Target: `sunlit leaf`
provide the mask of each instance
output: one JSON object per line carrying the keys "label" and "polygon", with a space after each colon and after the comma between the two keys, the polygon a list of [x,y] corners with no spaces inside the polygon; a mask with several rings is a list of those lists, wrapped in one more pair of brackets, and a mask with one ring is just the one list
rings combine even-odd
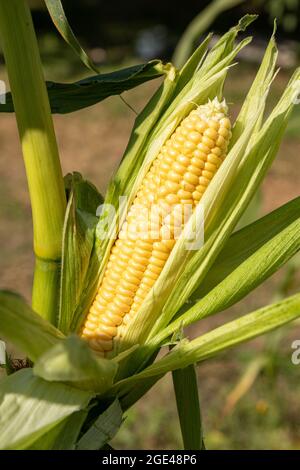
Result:
{"label": "sunlit leaf", "polygon": [[2,380],[0,387],[0,449],[26,449],[70,415],[86,407],[93,396],[91,392],[83,391],[58,383],[50,383],[32,375],[32,369],[24,369]]}
{"label": "sunlit leaf", "polygon": [[[173,101],[157,126],[151,139],[143,165],[135,182],[132,192],[133,195],[140,185],[145,173],[167,138],[171,135],[185,115],[189,113],[193,108],[195,103],[205,103],[208,99],[220,94],[223,86],[223,82],[230,64],[241,49],[250,41],[249,37],[242,41],[232,49],[230,46],[238,32],[238,29],[227,37],[227,42],[221,38],[222,48],[220,45],[220,53],[223,54],[226,50],[228,54],[219,62],[213,65],[213,69],[208,71],[204,75],[201,71],[202,67],[206,68],[206,61],[214,61],[209,54],[203,64],[192,79]],[[128,347],[134,344],[144,342],[151,329],[151,327],[159,316],[162,321],[161,308],[165,303],[172,288],[176,289],[176,295],[171,295],[175,301],[183,291],[175,288],[177,279],[186,264],[187,258],[186,241],[182,235],[183,241],[178,240],[160,276],[159,280],[150,291],[142,305],[139,315],[134,318],[131,325],[131,328],[126,330],[121,347]],[[177,251],[182,242],[182,253]],[[171,265],[175,260],[175,266]]]}
{"label": "sunlit leaf", "polygon": [[251,339],[280,327],[300,317],[300,294],[297,294],[278,303],[262,308],[223,325],[191,341],[183,340],[169,353],[139,373],[121,381],[115,385],[115,389],[122,391],[122,389],[132,385],[142,379],[163,375],[171,370],[183,368],[195,363],[202,361]]}
{"label": "sunlit leaf", "polygon": [[0,291],[0,337],[9,341],[22,351],[33,361],[53,346],[63,340],[64,335],[52,325],[31,309],[23,300],[20,296],[10,292]]}
{"label": "sunlit leaf", "polygon": [[31,446],[27,447],[27,450],[75,450],[75,445],[78,439],[80,432],[82,426],[88,414],[88,410],[81,410],[72,414],[59,423],[49,431],[34,442]]}

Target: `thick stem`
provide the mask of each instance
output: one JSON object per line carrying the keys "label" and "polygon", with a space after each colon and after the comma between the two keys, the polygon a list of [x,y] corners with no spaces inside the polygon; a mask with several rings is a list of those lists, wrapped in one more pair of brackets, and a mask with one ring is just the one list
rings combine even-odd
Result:
{"label": "thick stem", "polygon": [[40,309],[40,311],[47,312],[47,319],[52,323],[56,325],[59,302],[60,274],[60,269],[61,265],[60,261],[43,260],[36,257],[34,276],[32,298],[32,305],[35,310]]}
{"label": "thick stem", "polygon": [[[37,259],[37,270],[34,277],[33,308],[44,317],[53,322],[55,315],[55,308],[58,296],[58,290],[57,273],[54,277],[54,266],[58,274],[61,252],[62,232],[66,202],[63,180],[49,102],[36,38],[29,8],[25,0],[0,0],[0,28],[1,42],[5,58],[16,115],[26,170],[31,201],[34,233],[34,249]],[[44,268],[49,262],[49,269]],[[40,288],[44,283],[44,289]]]}

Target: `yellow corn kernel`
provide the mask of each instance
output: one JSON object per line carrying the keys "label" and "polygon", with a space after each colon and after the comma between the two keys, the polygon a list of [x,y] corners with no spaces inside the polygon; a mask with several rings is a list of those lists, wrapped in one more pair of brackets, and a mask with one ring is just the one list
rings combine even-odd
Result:
{"label": "yellow corn kernel", "polygon": [[[225,102],[220,103],[216,98],[194,110],[185,118],[162,148],[145,177],[120,231],[119,236],[112,249],[101,286],[91,307],[81,331],[81,336],[88,341],[92,349],[104,357],[112,351],[115,337],[121,338],[132,320],[138,313],[144,300],[157,280],[167,261],[176,241],[176,234],[181,231],[186,221],[182,216],[190,206],[194,209],[201,199],[211,180],[224,159],[231,134],[230,121],[226,115],[227,109]],[[152,230],[152,216],[142,210],[151,208],[157,205],[157,230]],[[145,233],[139,231],[141,226]],[[156,239],[153,234],[157,234]]]}

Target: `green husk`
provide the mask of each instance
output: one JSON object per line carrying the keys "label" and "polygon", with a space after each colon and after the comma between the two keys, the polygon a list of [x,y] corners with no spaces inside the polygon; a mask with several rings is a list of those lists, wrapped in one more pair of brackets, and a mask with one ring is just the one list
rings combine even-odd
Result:
{"label": "green husk", "polygon": [[60,298],[59,312],[57,322],[57,326],[63,333],[67,334],[71,332],[71,326],[76,308],[77,308],[84,285],[89,266],[91,255],[94,248],[95,228],[98,220],[96,216],[97,209],[103,201],[102,197],[94,186],[89,182],[84,180],[80,174],[75,173],[66,177],[67,188],[69,195],[63,232],[62,264],[61,275]]}
{"label": "green husk", "polygon": [[[193,102],[202,103],[206,102],[208,98],[220,94],[227,71],[230,63],[241,48],[249,42],[249,38],[243,41],[232,50],[233,39],[237,34],[240,28],[236,28],[226,35],[226,42],[223,37],[216,46],[207,56],[204,61],[201,68],[197,71],[191,80],[180,92],[176,99],[174,96],[172,103],[155,128],[149,144],[146,149],[147,153],[143,163],[135,180],[134,185],[130,194],[128,203],[130,204],[144,176],[148,170],[153,160],[157,155],[161,147],[165,141],[173,132],[181,120],[192,110],[194,106]],[[139,341],[125,338],[123,345],[126,347]],[[214,72],[209,69],[206,63],[212,64]],[[202,67],[210,70],[206,73],[202,72]],[[134,326],[131,330],[138,331],[138,327]],[[224,55],[226,56],[219,63],[218,61]],[[149,308],[145,301],[145,310]],[[105,254],[109,255],[109,249]],[[180,100],[180,105],[176,102]]]}
{"label": "green husk", "polygon": [[62,4],[60,0],[45,0],[45,3],[54,24],[61,35],[74,51],[78,55],[85,66],[92,70],[97,72],[98,70],[96,66],[88,55],[82,47],[74,34],[69,24],[64,11]]}
{"label": "green husk", "polygon": [[210,26],[216,18],[223,12],[243,2],[245,0],[214,0],[207,5],[190,23],[182,35],[176,47],[172,57],[172,62],[178,67],[182,67],[192,52],[196,42],[201,36]]}
{"label": "green husk", "polygon": [[[94,187],[78,174],[69,175],[66,180],[68,202],[63,231],[63,258],[60,287],[61,291],[58,317],[54,314],[56,328],[41,318],[13,294],[0,293],[0,312],[4,321],[0,323],[0,334],[20,348],[35,362],[33,368],[14,374],[3,382],[0,392],[0,447],[24,449],[99,449],[106,445],[121,425],[123,412],[135,403],[167,372],[172,370],[185,449],[202,448],[202,430],[194,364],[298,318],[300,314],[300,294],[263,308],[230,322],[192,341],[184,338],[183,327],[225,309],[242,298],[292,257],[300,248],[299,197],[258,221],[235,233],[234,229],[266,173],[276,154],[299,88],[300,70],[295,72],[279,102],[264,123],[265,103],[274,77],[277,50],[273,34],[255,79],[235,123],[228,156],[211,183],[195,213],[188,222],[157,282],[122,339],[116,342],[111,359],[97,357],[84,341],[69,333],[78,332],[102,278],[114,239],[113,226],[108,228],[107,239],[100,236],[107,223],[106,214],[102,212],[98,223],[96,215],[103,199]],[[104,201],[118,211],[112,222],[122,222],[127,210],[118,197],[126,195],[131,203],[141,182],[164,142],[194,106],[216,96],[221,98],[225,78],[237,53],[250,41],[249,37],[234,46],[237,34],[248,26],[255,17],[247,15],[208,51],[209,35],[180,72],[170,64],[164,67],[165,78],[161,86],[136,120],[133,132],[118,171],[112,180]],[[204,241],[197,250],[187,250],[186,246],[199,214],[203,216]],[[157,356],[162,346],[171,346],[171,351],[163,356]]]}

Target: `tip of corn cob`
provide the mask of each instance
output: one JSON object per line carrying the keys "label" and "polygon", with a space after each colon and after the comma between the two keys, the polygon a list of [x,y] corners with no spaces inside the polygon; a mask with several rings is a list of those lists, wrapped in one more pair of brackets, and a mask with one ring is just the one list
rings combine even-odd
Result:
{"label": "tip of corn cob", "polygon": [[213,100],[208,100],[208,102],[202,105],[199,105],[195,111],[199,116],[199,117],[205,121],[209,121],[211,119],[216,121],[220,121],[223,118],[227,116],[228,112],[228,107],[224,98],[221,102],[216,96]]}

